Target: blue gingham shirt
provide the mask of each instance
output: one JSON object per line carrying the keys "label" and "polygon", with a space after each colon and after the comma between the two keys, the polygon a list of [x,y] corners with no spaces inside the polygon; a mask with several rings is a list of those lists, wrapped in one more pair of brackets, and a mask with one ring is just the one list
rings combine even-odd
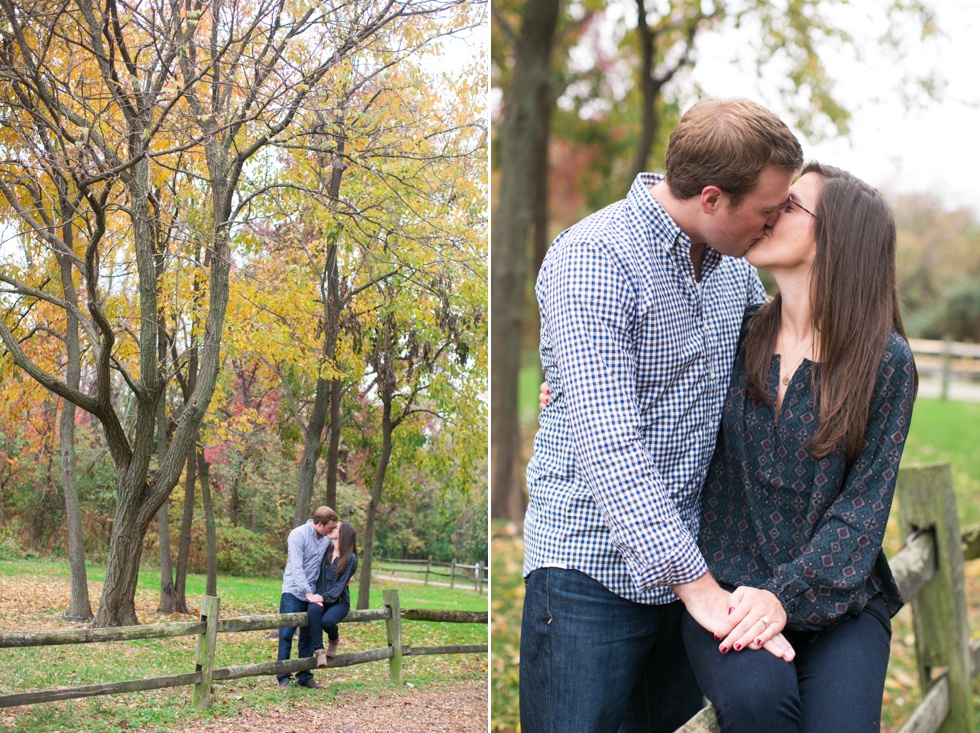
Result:
{"label": "blue gingham shirt", "polygon": [[691,242],[648,191],[663,177],[642,173],[634,182],[626,199],[599,211],[561,234],[549,249],[535,286],[541,315],[541,361],[552,396],[542,412],[527,475],[529,502],[525,520],[525,575],[543,566],[581,570],[621,597],[652,605],[677,600],[669,585],[693,581],[708,571],[697,544],[700,494],[714,446],[743,312],[747,305],[764,301],[765,292],[754,269],[744,260],[726,257],[709,247],[703,261],[701,282],[696,281],[690,258]]}
{"label": "blue gingham shirt", "polygon": [[306,602],[306,593],[312,593],[319,575],[321,562],[331,541],[314,530],[312,519],[291,531],[287,539],[288,550],[287,561],[283,577],[282,592],[292,594],[300,600]]}

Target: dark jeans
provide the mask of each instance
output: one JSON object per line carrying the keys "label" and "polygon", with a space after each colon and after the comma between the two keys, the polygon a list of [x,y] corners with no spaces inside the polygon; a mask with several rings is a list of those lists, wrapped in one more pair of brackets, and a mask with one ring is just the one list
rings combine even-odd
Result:
{"label": "dark jeans", "polygon": [[880,727],[880,715],[889,654],[891,623],[884,601],[877,595],[869,603],[859,618],[849,617],[833,627],[819,632],[784,632],[797,654],[793,663],[785,663],[764,650],[720,653],[717,641],[686,613],[683,622],[684,638],[698,681],[715,708],[723,733],[771,733],[780,732],[825,733],[832,730],[853,733],[877,732]]}
{"label": "dark jeans", "polygon": [[535,569],[526,580],[520,655],[520,704],[522,733],[674,732],[703,706],[703,699],[686,656],[679,629],[684,607],[678,602],[662,606],[645,605],[622,599],[582,572],[553,568]]}
{"label": "dark jeans", "polygon": [[337,624],[349,613],[349,603],[336,602],[325,607],[314,603],[309,604],[309,627],[312,638],[312,650],[324,649],[322,634],[326,631],[329,639],[336,642],[339,638],[339,630]]}
{"label": "dark jeans", "polygon": [[[282,614],[288,613],[307,612],[309,605],[307,601],[299,599],[291,593],[282,593],[279,611]],[[278,661],[284,661],[290,658],[293,637],[297,627],[279,628]],[[298,658],[313,657],[313,643],[309,627],[300,627],[298,646]],[[303,682],[313,678],[313,674],[308,669],[296,673],[297,682]],[[280,674],[276,676],[280,682],[291,678],[291,674]]]}

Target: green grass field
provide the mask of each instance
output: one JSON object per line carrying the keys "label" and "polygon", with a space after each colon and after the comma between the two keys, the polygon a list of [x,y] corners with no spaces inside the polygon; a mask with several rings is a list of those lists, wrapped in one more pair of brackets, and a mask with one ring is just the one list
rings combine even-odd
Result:
{"label": "green grass field", "polygon": [[903,457],[903,464],[941,461],[950,463],[953,471],[961,524],[968,525],[980,522],[980,403],[952,402],[923,398],[916,401],[909,438]]}
{"label": "green grass field", "polygon": [[[153,733],[208,724],[246,711],[280,708],[291,700],[309,700],[313,693],[325,704],[344,699],[347,692],[391,690],[387,662],[376,662],[315,672],[318,680],[328,688],[317,694],[294,687],[287,692],[280,691],[273,676],[214,683],[213,709],[199,714],[191,708],[191,687],[182,687],[0,709],[0,730],[15,730],[27,733],[145,731]],[[88,685],[189,673],[194,670],[196,636],[178,638],[62,646],[0,649],[0,695],[59,687]],[[33,559],[0,561],[0,631],[56,630],[82,626],[61,621],[69,596],[69,566],[65,563]],[[405,657],[403,665],[404,681],[416,687],[442,688],[458,681],[487,680],[487,656],[482,654]],[[397,587],[402,609],[487,610],[488,598],[471,590],[386,580],[371,586],[371,608],[381,607],[384,588]],[[278,613],[281,579],[218,577],[221,617]],[[215,664],[216,668],[275,661],[278,641],[275,630],[219,634]],[[467,645],[487,644],[487,625],[403,621],[403,644],[418,646]],[[142,624],[196,620],[196,616],[165,616],[154,612],[159,599],[159,570],[141,569],[136,599],[137,614]],[[383,622],[341,624],[341,653],[387,647]],[[188,596],[194,612],[205,589],[204,576],[188,577]],[[87,569],[93,606],[98,600],[104,569],[93,565]],[[350,592],[356,598],[357,580]]]}
{"label": "green grass field", "polygon": [[[492,527],[491,555],[492,569],[491,729],[496,733],[514,733],[519,730],[518,699],[519,643],[523,589],[521,574],[523,544],[513,525],[498,523]],[[910,434],[903,458],[903,465],[944,461],[951,463],[961,523],[967,525],[980,522],[980,404],[947,402],[923,398],[916,401]],[[906,607],[894,618],[892,655],[883,708],[883,731],[896,731],[920,700],[913,646],[914,641],[910,613]],[[968,601],[971,607],[970,622],[974,634],[980,632],[980,583],[976,577],[979,563],[975,562],[967,566]],[[538,378],[533,375],[522,378],[522,403],[536,407]],[[894,511],[886,547],[899,548],[901,542]],[[524,412],[532,420],[526,432],[533,436],[533,409]]]}

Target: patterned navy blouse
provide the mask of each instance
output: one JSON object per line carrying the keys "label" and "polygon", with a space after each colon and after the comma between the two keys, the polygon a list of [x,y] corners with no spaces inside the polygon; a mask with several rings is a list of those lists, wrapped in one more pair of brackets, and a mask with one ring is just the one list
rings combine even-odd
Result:
{"label": "patterned navy blouse", "polygon": [[322,596],[325,608],[338,602],[350,606],[349,581],[356,571],[358,562],[356,553],[350,554],[343,572],[338,572],[339,558],[335,558],[330,562],[330,547],[328,546],[322,561],[319,575],[315,587],[315,592]]}
{"label": "patterned navy blouse", "polygon": [[[863,451],[849,464],[842,449],[818,460],[805,449],[818,427],[817,407],[813,404],[812,375],[817,366],[805,359],[787,388],[778,421],[774,418],[775,405],[757,405],[747,396],[744,339],[747,322],[758,308],[747,309],[724,409],[719,438],[703,492],[700,545],[713,575],[722,585],[759,587],[777,595],[788,614],[788,629],[816,630],[834,625],[847,615],[858,616],[871,598],[881,593],[893,616],[903,602],[881,547],[894,492],[899,464],[910,423],[914,390],[913,358],[907,342],[893,332],[879,369],[877,385],[870,407]],[[765,387],[775,401],[779,373],[779,356],[774,354]]]}

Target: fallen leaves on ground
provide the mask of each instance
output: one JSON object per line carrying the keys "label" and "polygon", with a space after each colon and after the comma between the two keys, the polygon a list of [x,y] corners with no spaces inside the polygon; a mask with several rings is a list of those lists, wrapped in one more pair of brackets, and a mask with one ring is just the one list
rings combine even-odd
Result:
{"label": "fallen leaves on ground", "polygon": [[486,683],[467,682],[437,689],[367,692],[350,694],[344,702],[318,703],[316,691],[308,691],[308,700],[298,703],[291,701],[279,707],[260,711],[247,711],[211,724],[181,729],[186,733],[240,733],[244,731],[257,733],[486,733],[488,725]]}

